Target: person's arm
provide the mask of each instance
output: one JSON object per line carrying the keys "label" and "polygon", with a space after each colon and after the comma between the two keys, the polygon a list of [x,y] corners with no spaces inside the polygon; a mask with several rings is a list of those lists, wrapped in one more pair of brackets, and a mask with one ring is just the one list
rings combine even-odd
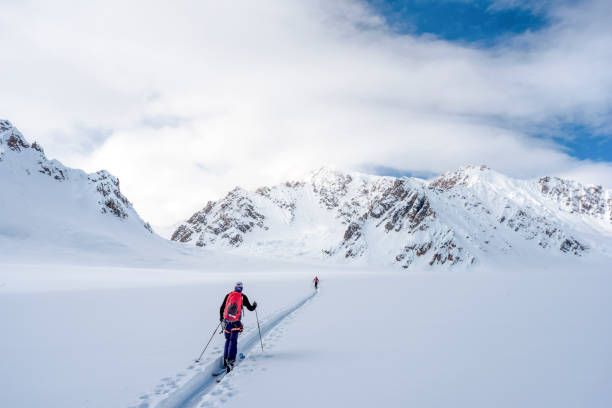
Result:
{"label": "person's arm", "polygon": [[243,304],[249,311],[253,311],[255,310],[257,306],[257,302],[253,302],[253,304],[250,303],[248,298],[247,296],[243,294]]}
{"label": "person's arm", "polygon": [[226,303],[227,299],[229,295],[229,292],[225,297],[222,304],[221,303],[220,312],[220,321],[224,320],[223,319],[223,316]]}

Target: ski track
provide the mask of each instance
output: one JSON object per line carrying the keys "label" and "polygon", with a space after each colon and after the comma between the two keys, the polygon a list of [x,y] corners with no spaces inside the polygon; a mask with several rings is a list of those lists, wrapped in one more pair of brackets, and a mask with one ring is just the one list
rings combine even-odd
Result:
{"label": "ski track", "polygon": [[[192,377],[186,381],[182,378],[188,375],[180,371],[174,378],[166,377],[161,379],[162,383],[157,386],[152,394],[142,394],[137,403],[129,405],[130,408],[179,408],[204,407],[210,406],[212,401],[202,401],[209,395],[214,398],[222,397],[220,402],[225,402],[224,394],[228,397],[233,396],[233,388],[223,379],[227,376],[226,372],[214,378],[211,373],[217,372],[223,367],[223,355],[216,358],[208,358],[203,362],[190,364],[186,369],[198,371]],[[271,316],[260,322],[262,338],[264,337],[284,321],[298,310],[316,296],[317,291],[316,291],[291,306],[278,311]],[[249,361],[249,352],[255,348],[260,347],[259,334],[256,327],[245,331],[239,343],[239,353],[243,353],[247,357],[243,360],[239,360],[231,374],[241,367],[243,361]],[[272,333],[271,344],[275,343],[284,330],[277,333]],[[167,395],[164,399],[156,401],[150,401],[161,395]],[[222,348],[218,346],[213,349],[213,353],[220,353]],[[249,364],[244,365],[248,371],[253,371]],[[219,384],[215,381],[219,379]]]}
{"label": "ski track", "polygon": [[202,396],[196,408],[217,408],[222,407],[230,401],[238,392],[235,388],[231,378],[237,375],[247,375],[257,370],[266,372],[265,361],[274,357],[273,351],[276,347],[277,343],[282,339],[289,326],[300,314],[304,312],[303,308],[298,308],[289,314],[270,330],[266,335],[262,335],[265,349],[265,353],[260,352],[257,346],[248,356],[240,366],[238,366],[229,374],[210,392]]}

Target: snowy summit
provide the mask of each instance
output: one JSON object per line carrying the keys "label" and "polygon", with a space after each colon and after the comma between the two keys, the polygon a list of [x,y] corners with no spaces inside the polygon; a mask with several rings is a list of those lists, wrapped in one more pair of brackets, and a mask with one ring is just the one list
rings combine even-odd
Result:
{"label": "snowy summit", "polygon": [[37,248],[49,247],[82,250],[102,253],[110,251],[128,251],[133,246],[152,239],[152,228],[140,218],[127,198],[121,192],[118,178],[103,170],[88,174],[81,170],[69,168],[58,161],[47,158],[42,147],[36,142],[30,144],[19,131],[8,120],[0,120],[0,189],[3,198],[0,202],[0,213],[12,215],[0,218],[0,240],[5,249],[12,248],[11,255]]}
{"label": "snowy summit", "polygon": [[322,168],[298,180],[250,191],[237,187],[217,202],[211,202],[178,227],[172,236],[172,240],[209,248],[236,249],[245,253],[254,253],[289,258],[304,256],[335,261],[398,265],[404,268],[418,266],[469,265],[499,256],[588,256],[592,253],[612,255],[612,192],[599,186],[585,186],[576,182],[545,176],[537,180],[518,180],[503,175],[484,166],[466,166],[430,181],[418,179],[367,175]]}

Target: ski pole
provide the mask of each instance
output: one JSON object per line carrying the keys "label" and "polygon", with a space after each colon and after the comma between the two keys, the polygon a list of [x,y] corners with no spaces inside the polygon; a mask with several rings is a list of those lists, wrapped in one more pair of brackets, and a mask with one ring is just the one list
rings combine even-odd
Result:
{"label": "ski pole", "polygon": [[258,326],[259,335],[260,339],[260,341],[262,352],[264,351],[263,346],[263,344],[261,334],[259,321],[258,316],[257,310],[255,308],[257,322]]}
{"label": "ski pole", "polygon": [[218,329],[222,322],[220,321],[219,323],[214,330],[210,339],[202,351],[198,359],[195,360],[196,363],[199,362],[203,355],[205,351],[209,345],[213,338],[215,334],[217,329]]}

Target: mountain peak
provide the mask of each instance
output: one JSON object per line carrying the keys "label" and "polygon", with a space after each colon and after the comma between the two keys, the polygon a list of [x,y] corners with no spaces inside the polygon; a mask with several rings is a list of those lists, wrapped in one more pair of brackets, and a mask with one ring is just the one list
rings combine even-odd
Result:
{"label": "mountain peak", "polygon": [[12,123],[8,120],[4,119],[0,119],[0,136],[5,136],[3,135],[12,129],[17,130]]}
{"label": "mountain peak", "polygon": [[493,172],[487,165],[465,165],[454,171],[448,172],[436,178],[429,183],[429,187],[445,190],[449,190],[457,186],[470,186],[483,179],[483,177],[489,177]]}
{"label": "mountain peak", "polygon": [[[20,131],[9,120],[0,120],[0,176],[11,174],[5,179],[10,181],[4,188],[9,189],[19,185],[27,189],[44,189],[58,195],[50,195],[46,198],[57,203],[57,208],[69,207],[69,199],[61,194],[66,188],[59,187],[56,183],[66,183],[97,204],[91,205],[100,213],[113,215],[121,219],[134,219],[135,224],[140,224],[151,230],[140,218],[136,213],[128,199],[120,192],[119,179],[105,170],[87,174],[81,170],[70,168],[55,160],[50,160],[45,156],[43,148],[36,142],[30,145]],[[14,214],[17,210],[6,212]],[[58,214],[63,216],[67,214]]]}
{"label": "mountain peak", "polygon": [[346,175],[348,172],[343,171],[336,167],[332,166],[322,166],[314,170],[308,172],[302,177],[305,181],[324,180],[331,180],[335,179],[340,176]]}
{"label": "mountain peak", "polygon": [[492,169],[486,165],[485,164],[477,165],[468,164],[468,165],[461,166],[457,171],[468,173],[488,172]]}
{"label": "mountain peak", "polygon": [[4,144],[10,149],[14,151],[21,151],[21,149],[26,149],[31,148],[29,144],[18,129],[12,125],[10,121],[6,120],[0,120],[0,144]]}

